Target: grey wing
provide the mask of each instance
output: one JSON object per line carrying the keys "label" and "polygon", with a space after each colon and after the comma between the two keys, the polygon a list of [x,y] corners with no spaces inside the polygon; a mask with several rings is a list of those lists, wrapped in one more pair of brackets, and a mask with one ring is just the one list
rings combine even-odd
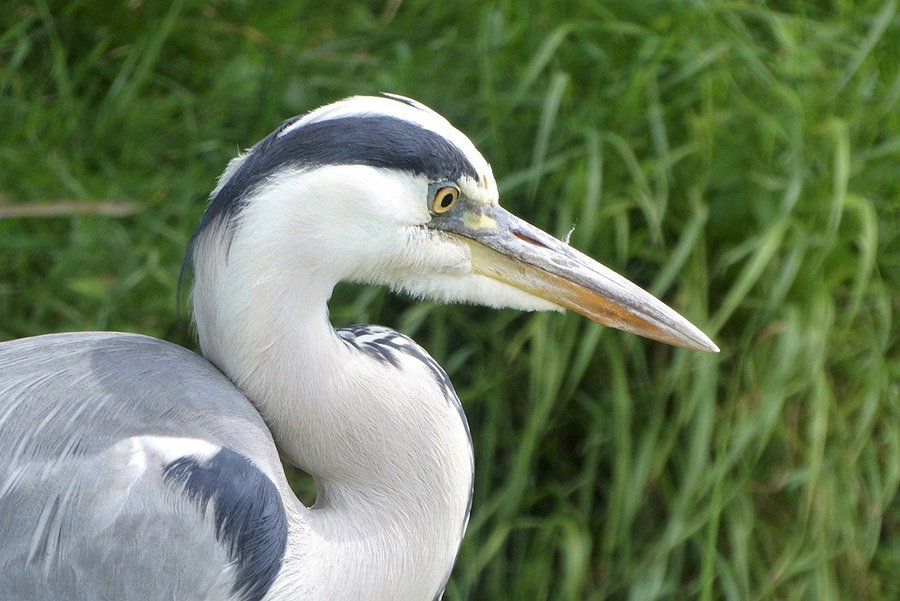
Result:
{"label": "grey wing", "polygon": [[288,489],[271,436],[257,412],[227,379],[204,359],[178,346],[140,335],[90,333],[46,336],[0,343],[0,589],[6,599],[261,599],[277,575],[287,542],[283,497]]}

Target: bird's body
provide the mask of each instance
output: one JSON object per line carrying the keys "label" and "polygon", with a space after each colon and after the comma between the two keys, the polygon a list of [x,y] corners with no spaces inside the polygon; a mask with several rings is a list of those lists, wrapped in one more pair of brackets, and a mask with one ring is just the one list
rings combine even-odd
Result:
{"label": "bird's body", "polygon": [[[368,326],[334,329],[326,307],[335,284],[346,280],[389,285],[418,296],[532,310],[570,307],[602,322],[692,348],[716,348],[703,334],[665,305],[594,261],[500,209],[491,168],[466,137],[430,109],[406,99],[362,98],[348,99],[288,121],[226,169],[192,243],[194,315],[204,358],[165,342],[129,334],[94,333],[54,335],[0,343],[0,586],[10,598],[429,600],[441,597],[465,531],[472,499],[473,463],[468,424],[445,372],[420,346],[396,331]],[[315,477],[318,499],[306,509],[290,491],[278,455]]]}
{"label": "bird's body", "polygon": [[[417,475],[400,467],[413,461],[397,462],[394,474],[381,457],[359,456],[358,463],[386,470],[380,486],[350,486],[322,481],[315,510],[306,509],[290,491],[270,432],[252,404],[210,363],[181,347],[140,335],[112,333],[80,333],[43,336],[0,344],[0,431],[23,442],[18,445],[0,444],[0,533],[0,578],[6,599],[119,599],[229,599],[286,598],[363,598],[432,599],[440,593],[461,539],[468,512],[472,478],[470,446],[457,439],[444,450],[421,443],[415,448],[417,460],[431,459]],[[465,440],[468,430],[451,385],[435,362],[406,337],[386,329],[353,328],[336,331],[338,343],[360,370],[382,363],[394,369],[437,369],[434,391],[409,390],[409,394],[438,394],[446,403],[448,421],[456,421],[458,438]],[[369,583],[362,595],[346,587]],[[98,578],[102,574],[129,574],[128,578]]]}
{"label": "bird's body", "polygon": [[[0,344],[0,430],[3,434],[0,456],[0,585],[4,599],[120,599],[161,598],[182,599],[225,598],[245,564],[275,576],[285,548],[285,510],[296,512],[298,507],[281,506],[289,491],[271,436],[260,416],[227,379],[202,358],[176,345],[137,335],[108,333],[46,335]],[[213,514],[202,516],[200,503],[190,501],[178,479],[166,477],[165,468],[184,457],[211,457],[220,449],[230,449],[244,457],[253,457],[244,482],[222,481],[238,488],[220,490],[233,496],[247,486],[257,488],[263,507],[255,535],[275,536],[260,557],[247,558],[231,569],[226,537],[217,541]],[[102,575],[128,574],[128,578],[98,577]]]}

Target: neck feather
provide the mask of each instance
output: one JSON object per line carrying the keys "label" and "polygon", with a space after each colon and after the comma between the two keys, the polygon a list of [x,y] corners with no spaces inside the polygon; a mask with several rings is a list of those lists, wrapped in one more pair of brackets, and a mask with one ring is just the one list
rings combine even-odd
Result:
{"label": "neck feather", "polygon": [[251,281],[224,260],[211,266],[199,264],[194,296],[195,315],[204,354],[237,384],[264,417],[284,458],[314,476],[319,494],[314,508],[300,513],[309,553],[303,553],[303,569],[317,573],[307,579],[317,585],[309,591],[335,593],[317,598],[338,598],[349,582],[376,583],[372,598],[422,598],[439,593],[450,572],[467,520],[473,474],[471,448],[464,417],[455,402],[450,404],[430,368],[413,357],[396,364],[380,361],[339,337],[328,320],[327,303],[335,282],[314,274],[287,274],[261,263],[254,267],[256,285],[240,291],[220,289],[224,281]]}

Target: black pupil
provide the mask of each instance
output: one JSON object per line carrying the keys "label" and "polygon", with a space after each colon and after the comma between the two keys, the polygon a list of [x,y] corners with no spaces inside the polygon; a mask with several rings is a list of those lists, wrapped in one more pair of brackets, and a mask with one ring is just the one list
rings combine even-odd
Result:
{"label": "black pupil", "polygon": [[453,202],[453,197],[452,193],[446,193],[442,198],[440,202],[441,208],[448,208]]}

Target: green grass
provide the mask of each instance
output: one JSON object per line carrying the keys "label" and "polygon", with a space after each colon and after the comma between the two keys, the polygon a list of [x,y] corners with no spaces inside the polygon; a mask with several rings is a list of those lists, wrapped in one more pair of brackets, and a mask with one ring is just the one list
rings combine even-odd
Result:
{"label": "green grass", "polygon": [[[237,150],[252,144],[287,117],[349,94],[394,91],[424,100],[468,133],[492,163],[508,209],[560,236],[575,224],[572,243],[660,295],[713,336],[723,351],[719,356],[687,352],[600,328],[578,317],[415,304],[374,289],[341,288],[331,309],[335,321],[391,324],[416,338],[449,370],[468,412],[476,447],[476,509],[445,599],[900,599],[900,337],[895,323],[900,297],[900,13],[897,2],[599,2],[403,2],[392,19],[382,11],[393,3],[342,4],[194,3],[105,2],[5,3],[0,20],[0,210],[35,213],[26,203],[76,202],[65,217],[0,217],[0,339],[65,330],[105,329],[139,331],[194,346],[190,334],[175,326],[177,274],[183,250],[217,176]],[[89,214],[105,203],[137,203],[140,211],[123,217]]]}

